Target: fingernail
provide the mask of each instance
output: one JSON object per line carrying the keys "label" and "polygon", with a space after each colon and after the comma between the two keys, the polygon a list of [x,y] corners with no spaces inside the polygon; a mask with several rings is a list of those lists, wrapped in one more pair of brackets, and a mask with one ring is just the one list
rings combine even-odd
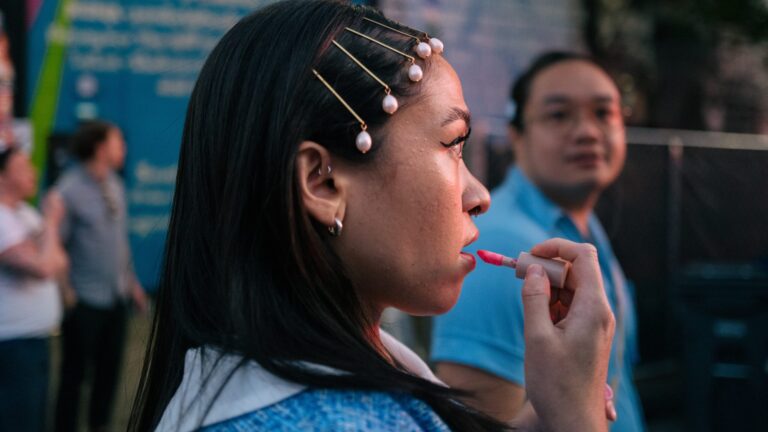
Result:
{"label": "fingernail", "polygon": [[609,406],[609,410],[610,420],[612,421],[616,421],[618,416],[614,405],[613,402],[608,402]]}
{"label": "fingernail", "polygon": [[532,264],[528,267],[527,271],[527,275],[535,276],[539,277],[543,277],[546,275],[542,266],[538,264]]}
{"label": "fingernail", "polygon": [[606,384],[605,387],[605,399],[608,400],[612,400],[614,397],[614,393],[612,388],[610,385]]}

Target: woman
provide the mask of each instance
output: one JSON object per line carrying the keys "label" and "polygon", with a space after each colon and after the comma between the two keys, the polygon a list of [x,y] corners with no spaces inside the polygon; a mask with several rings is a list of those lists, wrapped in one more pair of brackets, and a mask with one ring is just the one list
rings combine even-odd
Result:
{"label": "woman", "polygon": [[[455,401],[460,392],[444,387],[412,352],[378,329],[382,309],[392,306],[413,314],[430,315],[445,312],[456,302],[464,276],[475,267],[474,258],[460,251],[478,236],[470,217],[488,209],[488,191],[469,173],[460,156],[469,131],[469,116],[456,73],[439,54],[440,44],[432,40],[430,57],[414,55],[419,33],[391,21],[369,9],[322,1],[277,3],[242,20],[227,33],[208,58],[191,97],[182,143],[177,183],[153,334],[131,426],[135,430],[245,429],[390,430],[497,430],[505,427]],[[603,388],[613,323],[600,283],[593,249],[556,239],[533,251],[541,256],[560,256],[574,262],[572,314],[555,328],[549,318],[546,279],[535,266],[526,285],[527,332],[531,339],[529,381],[532,406],[516,425],[557,429],[605,430]]]}
{"label": "woman", "polygon": [[24,201],[35,195],[37,181],[34,170],[26,154],[14,147],[0,148],[0,431],[44,431],[49,371],[49,337],[60,321],[61,307],[54,277],[65,268],[67,261],[59,239],[59,227],[64,212],[60,196],[51,193],[46,199],[44,218]]}

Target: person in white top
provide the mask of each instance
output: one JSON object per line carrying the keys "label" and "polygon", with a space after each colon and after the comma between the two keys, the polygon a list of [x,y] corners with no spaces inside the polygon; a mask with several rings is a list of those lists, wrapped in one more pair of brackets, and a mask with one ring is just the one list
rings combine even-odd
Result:
{"label": "person in white top", "polygon": [[59,227],[64,211],[61,199],[57,194],[48,194],[45,199],[45,213],[43,217],[25,201],[36,193],[36,175],[27,155],[15,147],[0,148],[0,431],[40,431],[44,429],[49,369],[49,354],[48,341],[52,332],[59,324],[61,317],[61,304],[54,277],[67,266],[67,259],[59,239]]}

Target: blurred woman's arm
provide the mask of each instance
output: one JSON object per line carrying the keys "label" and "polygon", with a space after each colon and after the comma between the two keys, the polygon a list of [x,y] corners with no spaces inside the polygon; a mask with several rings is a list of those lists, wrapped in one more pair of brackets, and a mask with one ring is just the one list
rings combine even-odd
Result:
{"label": "blurred woman's arm", "polygon": [[27,239],[7,249],[0,254],[0,264],[25,274],[40,278],[52,278],[61,273],[68,265],[68,260],[60,241],[59,228],[64,211],[61,199],[58,194],[52,193],[45,198],[45,209],[43,229],[39,239]]}

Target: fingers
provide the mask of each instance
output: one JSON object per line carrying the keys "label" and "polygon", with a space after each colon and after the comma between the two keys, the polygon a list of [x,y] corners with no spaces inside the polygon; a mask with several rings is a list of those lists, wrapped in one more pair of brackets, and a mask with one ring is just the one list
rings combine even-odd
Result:
{"label": "fingers", "polygon": [[558,309],[553,311],[552,317],[557,321],[566,313],[576,321],[582,323],[579,327],[585,329],[593,329],[602,328],[605,334],[612,333],[614,319],[604,291],[601,273],[598,260],[596,248],[590,244],[580,244],[563,239],[555,238],[543,242],[531,249],[531,254],[547,258],[559,258],[570,261],[572,265],[567,277],[566,288],[557,292],[557,296],[560,305],[564,306],[563,310]]}
{"label": "fingers", "polygon": [[55,190],[50,190],[46,195],[45,200],[48,202],[52,202],[58,204],[62,203],[62,198],[59,192]]}
{"label": "fingers", "polygon": [[524,331],[526,343],[532,338],[538,338],[539,336],[548,334],[552,329],[552,321],[550,315],[549,301],[550,293],[550,286],[549,281],[542,267],[536,263],[528,267],[522,290],[522,298],[524,310]]}
{"label": "fingers", "polygon": [[[531,249],[531,254],[546,258],[561,258],[569,261],[573,264],[569,272],[566,282],[566,287],[574,291],[578,286],[580,293],[576,296],[593,298],[604,296],[602,280],[597,255],[597,250],[592,244],[578,243],[559,238],[555,238],[542,242]],[[570,304],[573,296],[564,300],[560,299],[563,304]],[[559,299],[564,295],[562,290],[558,295]]]}
{"label": "fingers", "polygon": [[530,251],[532,255],[548,258],[561,258],[573,262],[577,260],[577,258],[592,255],[596,256],[597,252],[595,247],[586,243],[577,243],[560,238],[552,238],[536,245]]}
{"label": "fingers", "polygon": [[552,288],[549,302],[550,306],[550,313],[552,320],[552,322],[556,324],[566,317],[568,313],[568,311],[573,299],[574,291],[570,289],[566,289]]}
{"label": "fingers", "polygon": [[561,303],[565,306],[567,307],[571,305],[573,298],[574,294],[574,290],[564,289],[558,289],[557,292],[557,297],[560,302]]}
{"label": "fingers", "polygon": [[568,309],[560,303],[550,306],[550,313],[551,319],[553,324],[556,324],[563,320],[568,314]]}
{"label": "fingers", "polygon": [[613,400],[614,396],[613,389],[607,383],[605,386],[605,404],[606,418],[610,421],[616,421],[617,417],[617,413],[615,407],[614,401]]}
{"label": "fingers", "polygon": [[55,216],[61,215],[64,211],[63,199],[59,193],[59,192],[52,190],[48,192],[44,199],[43,206],[43,211],[47,214],[49,213]]}

